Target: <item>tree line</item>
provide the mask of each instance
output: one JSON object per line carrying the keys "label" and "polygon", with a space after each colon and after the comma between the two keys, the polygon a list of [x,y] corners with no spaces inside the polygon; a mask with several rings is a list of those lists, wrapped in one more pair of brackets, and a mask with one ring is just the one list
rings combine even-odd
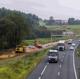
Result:
{"label": "tree line", "polygon": [[80,23],[80,19],[76,19],[72,17],[73,18],[68,18],[68,20],[55,19],[54,18],[53,16],[50,16],[49,19],[45,19],[44,21],[46,24],[47,25],[63,25],[67,24],[72,25],[79,25]]}
{"label": "tree line", "polygon": [[79,25],[80,24],[80,20],[78,19],[73,18],[69,18],[68,20],[68,24],[73,25],[77,25],[75,24]]}
{"label": "tree line", "polygon": [[19,44],[20,44],[21,41],[25,39],[32,39],[38,37],[49,37],[50,32],[47,32],[46,34],[47,28],[44,26],[40,26],[39,21],[40,18],[37,16],[33,14],[27,14],[19,11],[13,10],[9,10],[4,8],[0,8],[0,51],[2,49],[6,49],[14,47]]}

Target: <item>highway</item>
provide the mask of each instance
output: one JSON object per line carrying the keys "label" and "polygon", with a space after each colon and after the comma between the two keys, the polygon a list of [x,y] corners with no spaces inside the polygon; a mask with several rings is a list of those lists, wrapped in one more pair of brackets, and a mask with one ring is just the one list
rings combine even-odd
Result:
{"label": "highway", "polygon": [[[36,68],[29,76],[29,77],[25,79],[77,79],[77,76],[75,66],[75,60],[74,53],[75,55],[75,50],[72,50],[69,49],[71,45],[68,45],[67,49],[64,51],[60,51],[59,54],[59,62],[57,63],[48,63],[47,60],[47,55],[43,60]],[[76,48],[78,45],[78,41],[74,41],[72,42],[76,44],[75,48],[76,50]]]}

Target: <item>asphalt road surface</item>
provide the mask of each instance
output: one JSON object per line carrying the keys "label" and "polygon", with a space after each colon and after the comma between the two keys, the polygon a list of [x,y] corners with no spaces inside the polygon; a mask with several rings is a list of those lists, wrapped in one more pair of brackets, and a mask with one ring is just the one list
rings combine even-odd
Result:
{"label": "asphalt road surface", "polygon": [[[69,49],[71,45],[68,45],[68,46],[67,50],[61,52],[60,50],[59,55],[59,62],[57,63],[48,63],[47,61],[47,57],[44,58],[44,59],[36,68],[29,76],[27,79],[77,79],[77,76],[75,66],[75,60],[74,53],[75,55],[75,50],[72,50]],[[72,41],[76,44],[75,48],[76,50],[76,48],[78,44],[78,42],[76,41]]]}

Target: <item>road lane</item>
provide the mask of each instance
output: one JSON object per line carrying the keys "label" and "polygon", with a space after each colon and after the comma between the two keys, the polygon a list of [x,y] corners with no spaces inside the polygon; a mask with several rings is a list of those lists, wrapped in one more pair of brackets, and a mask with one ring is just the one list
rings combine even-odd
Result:
{"label": "road lane", "polygon": [[64,60],[61,71],[61,78],[59,79],[75,79],[75,77],[73,65],[73,51],[68,51],[65,56],[64,59]]}
{"label": "road lane", "polygon": [[53,64],[51,64],[53,63],[49,64],[44,74],[41,79],[56,79],[58,75],[59,68],[59,64],[58,63],[56,64],[57,63]]}
{"label": "road lane", "polygon": [[66,51],[62,51],[62,53],[60,50],[59,55],[59,62],[57,63],[50,63],[47,68],[44,74],[41,79],[59,79],[61,74],[61,70],[64,59],[64,54],[65,56]]}
{"label": "road lane", "polygon": [[[69,50],[69,47],[72,45],[69,45],[67,50],[62,52],[59,52],[59,62],[57,63],[52,63],[48,64],[42,76],[41,75],[41,71],[43,71],[47,62],[45,62],[47,59],[47,57],[45,61],[43,59],[43,63],[46,63],[42,66],[44,67],[38,66],[40,67],[36,68],[37,69],[33,71],[31,75],[30,75],[28,79],[76,79],[74,71],[73,61],[75,63],[73,60],[73,55],[74,57],[73,53],[74,55],[74,50],[70,51],[72,50]],[[73,42],[76,43],[77,44],[77,42]],[[41,64],[40,65],[42,65],[42,61]],[[75,46],[77,47],[77,45]],[[32,75],[33,73],[33,77]]]}
{"label": "road lane", "polygon": [[[47,57],[44,58],[44,60],[37,66],[36,69],[30,74],[30,76],[27,78],[26,79],[39,79],[39,77],[41,77],[41,79],[44,79],[44,78],[47,79],[48,78],[49,79],[49,77],[50,75],[53,75],[50,77],[50,79],[53,79],[54,76],[54,79],[56,79],[56,77],[58,76],[59,67],[60,63],[62,63],[60,60],[59,61],[58,63],[50,63],[50,64],[48,64],[47,68],[44,73],[42,77],[41,74],[45,67],[48,62],[47,62]],[[64,52],[60,52],[60,54],[59,54],[59,59],[61,59],[64,54]],[[47,77],[47,75],[49,76]],[[45,78],[46,76],[47,78]]]}
{"label": "road lane", "polygon": [[45,57],[43,61],[39,64],[29,76],[29,77],[25,79],[37,79],[41,76],[41,72],[42,72],[44,68],[47,63],[46,60],[48,59]]}
{"label": "road lane", "polygon": [[64,57],[62,56],[66,54],[64,54],[65,52],[64,51],[62,52],[58,52],[60,53],[59,56],[59,62],[57,63],[52,63],[48,64],[48,65],[43,75],[41,76],[41,74],[45,67],[47,63],[47,61],[46,63],[47,58],[46,56],[45,60],[42,61],[38,66],[31,74],[27,79],[40,79],[40,76],[41,78],[42,79],[54,79],[52,78],[57,79],[58,78],[58,74],[60,69],[60,63],[64,62],[60,60]]}

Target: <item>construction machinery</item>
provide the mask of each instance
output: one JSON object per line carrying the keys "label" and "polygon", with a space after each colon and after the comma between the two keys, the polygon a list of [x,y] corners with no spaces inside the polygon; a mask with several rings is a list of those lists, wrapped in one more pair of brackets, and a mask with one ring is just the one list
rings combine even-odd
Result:
{"label": "construction machinery", "polygon": [[19,45],[15,47],[17,48],[16,49],[15,52],[18,53],[24,53],[25,51],[25,46]]}
{"label": "construction machinery", "polygon": [[42,48],[42,45],[38,39],[36,39],[34,43],[34,45],[38,48]]}

